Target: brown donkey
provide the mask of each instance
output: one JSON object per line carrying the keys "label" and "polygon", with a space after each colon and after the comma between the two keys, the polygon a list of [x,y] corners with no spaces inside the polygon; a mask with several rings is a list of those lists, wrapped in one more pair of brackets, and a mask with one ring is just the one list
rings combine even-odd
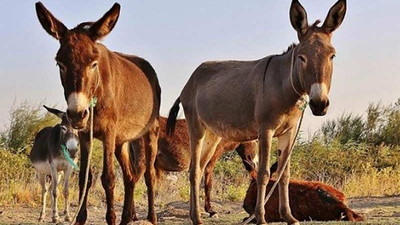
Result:
{"label": "brown donkey", "polygon": [[[352,210],[346,203],[346,197],[343,193],[331,186],[320,182],[311,181],[289,180],[289,195],[292,214],[300,221],[330,221],[334,220],[349,221],[364,221],[363,217]],[[278,210],[279,202],[279,195],[277,190],[274,191],[265,207],[265,218],[267,222],[283,222]],[[251,215],[253,214],[256,203],[257,195],[257,186],[256,182],[257,178],[257,174],[254,174],[246,194],[243,205],[244,210]],[[266,189],[268,193],[271,189],[275,180],[275,179],[270,179]],[[271,175],[277,170],[277,163],[275,163],[270,169]],[[256,170],[251,163],[246,166],[246,168],[250,172]]]}
{"label": "brown donkey", "polygon": [[[145,60],[136,56],[127,55],[111,51],[97,41],[106,36],[114,27],[119,17],[120,5],[116,3],[102,18],[93,23],[83,23],[70,30],[47,10],[40,1],[36,5],[37,15],[41,24],[46,31],[60,42],[60,47],[55,58],[60,69],[61,82],[64,89],[64,95],[68,105],[67,116],[74,128],[80,129],[79,136],[81,148],[81,165],[79,177],[80,198],[82,198],[85,173],[87,167],[89,142],[89,102],[94,96],[99,100],[94,110],[94,136],[102,141],[104,149],[103,168],[101,179],[106,194],[107,206],[106,220],[108,224],[115,224],[116,216],[114,210],[114,197],[115,177],[113,163],[114,153],[122,169],[125,188],[125,198],[121,224],[128,224],[132,219],[133,178],[129,155],[128,142],[143,137],[146,151],[146,184],[148,188],[148,201],[149,205],[148,220],[155,224],[156,218],[154,207],[154,164],[157,148],[158,122],[161,92],[156,74],[151,65]],[[85,224],[87,217],[87,191],[86,193],[83,206],[78,215],[76,224]],[[88,190],[92,181],[92,176],[90,171],[88,182]]]}
{"label": "brown donkey", "polygon": [[[158,151],[155,163],[155,166],[157,177],[160,178],[167,172],[177,172],[189,170],[190,160],[189,135],[185,119],[177,120],[175,135],[171,136],[166,133],[166,125],[167,119],[163,117],[160,117],[160,129],[158,141]],[[257,152],[256,144],[254,141],[242,143],[222,140],[217,147],[215,152],[205,169],[205,186],[205,211],[213,216],[217,213],[212,209],[211,202],[211,193],[214,167],[218,159],[225,153],[231,151],[236,150],[250,174],[254,177],[256,172],[256,165],[258,161],[256,156]],[[145,170],[145,163],[144,148],[142,148],[142,141],[140,140],[132,143],[133,166],[135,171],[134,176],[135,185],[137,181],[138,181]],[[137,220],[134,204],[133,206],[133,216],[134,220]]]}
{"label": "brown donkey", "polygon": [[272,138],[278,136],[278,149],[282,149],[282,154],[279,160],[278,172],[285,170],[279,183],[280,215],[289,224],[298,224],[298,220],[292,216],[289,205],[288,187],[290,172],[290,165],[283,169],[281,165],[289,158],[288,151],[295,135],[297,121],[301,115],[301,110],[297,104],[302,95],[310,95],[310,106],[314,115],[320,116],[325,115],[329,104],[328,95],[330,88],[335,50],[331,43],[332,32],[337,29],[344,19],[346,8],[346,0],[340,0],[331,8],[323,25],[318,27],[318,21],[309,27],[306,12],[297,0],[293,0],[290,9],[290,18],[293,28],[298,32],[299,45],[294,45],[281,55],[269,56],[262,59],[251,61],[218,61],[202,63],[192,74],[170,112],[168,127],[172,132],[180,101],[182,104],[189,129],[192,158],[190,172],[191,191],[190,206],[190,217],[194,224],[202,224],[199,212],[199,184],[205,167],[212,156],[221,138],[239,142],[258,139],[260,160],[257,184],[258,188],[257,201],[255,212],[258,224],[265,224],[264,198],[269,177],[270,157]]}

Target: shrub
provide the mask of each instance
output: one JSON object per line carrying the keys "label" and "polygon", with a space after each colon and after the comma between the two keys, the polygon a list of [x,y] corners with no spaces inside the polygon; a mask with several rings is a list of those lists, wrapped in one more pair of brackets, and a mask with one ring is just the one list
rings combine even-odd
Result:
{"label": "shrub", "polygon": [[14,105],[10,111],[10,122],[6,130],[0,133],[0,145],[5,149],[14,153],[21,153],[28,154],[30,150],[33,143],[34,137],[38,131],[47,126],[52,126],[56,124],[59,120],[57,117],[49,113],[43,113],[42,109],[41,104],[35,105],[30,105],[27,101],[23,101],[18,105]]}

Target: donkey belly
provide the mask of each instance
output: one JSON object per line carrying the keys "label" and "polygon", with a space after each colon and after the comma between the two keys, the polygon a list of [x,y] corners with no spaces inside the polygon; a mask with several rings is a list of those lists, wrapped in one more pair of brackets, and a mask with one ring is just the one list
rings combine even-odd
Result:
{"label": "donkey belly", "polygon": [[205,126],[206,124],[207,129],[211,130],[213,133],[226,140],[234,141],[239,142],[244,142],[257,139],[258,135],[258,132],[256,126],[244,127],[237,127],[231,124],[223,123],[219,123],[215,124],[213,123],[207,124],[204,120]]}
{"label": "donkey belly", "polygon": [[[66,160],[62,159],[53,159],[52,164],[47,160],[43,161],[39,161],[33,162],[33,166],[34,166],[38,173],[46,174],[47,175],[51,175],[51,170],[53,165],[58,173],[60,171],[65,171],[71,166]],[[78,159],[74,159],[75,164],[77,160]]]}
{"label": "donkey belly", "polygon": [[[253,70],[259,61],[222,61],[220,62],[206,62],[199,66],[193,74],[186,85],[181,94],[182,105],[192,111],[194,110],[197,115],[210,131],[227,140],[236,141],[243,141],[252,140],[257,137],[257,128],[254,117],[256,88],[254,80],[258,78],[253,75]],[[185,116],[187,110],[185,108]]]}
{"label": "donkey belly", "polygon": [[47,175],[51,175],[51,167],[49,162],[47,161],[36,161],[38,162],[33,162],[33,165],[38,173],[44,174]]}
{"label": "donkey belly", "polygon": [[[256,139],[258,135],[258,130],[254,115],[254,105],[251,99],[246,96],[242,96],[236,92],[231,92],[232,88],[216,88],[214,90],[199,94],[196,100],[196,110],[198,115],[209,130],[221,137],[227,140],[240,142],[252,140]],[[232,94],[225,94],[230,93]]]}

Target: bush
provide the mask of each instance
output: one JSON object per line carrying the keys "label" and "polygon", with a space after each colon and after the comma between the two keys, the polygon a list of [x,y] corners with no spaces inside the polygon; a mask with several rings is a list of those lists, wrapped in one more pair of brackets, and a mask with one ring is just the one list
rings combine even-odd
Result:
{"label": "bush", "polygon": [[41,104],[36,105],[32,105],[25,101],[16,106],[14,105],[10,112],[10,122],[6,130],[0,133],[0,146],[9,151],[13,153],[21,153],[28,154],[32,146],[34,138],[37,132],[43,128],[47,126],[52,126],[56,124],[59,120],[57,117],[49,113],[43,113],[43,110]]}
{"label": "bush", "polygon": [[36,179],[35,173],[28,158],[24,155],[17,155],[3,149],[0,149],[0,201],[1,205],[9,205],[17,202],[21,202],[23,199],[20,198],[18,193],[22,190],[30,186],[27,183]]}

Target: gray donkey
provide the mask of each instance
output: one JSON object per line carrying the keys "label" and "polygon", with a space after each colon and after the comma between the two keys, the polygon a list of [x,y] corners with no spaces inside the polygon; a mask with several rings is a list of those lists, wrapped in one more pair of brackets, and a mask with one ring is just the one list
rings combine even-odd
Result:
{"label": "gray donkey", "polygon": [[46,177],[50,175],[51,179],[50,192],[51,192],[52,220],[54,222],[59,222],[59,217],[57,207],[57,188],[60,178],[60,173],[62,170],[64,175],[63,186],[63,192],[65,200],[65,204],[64,213],[66,221],[70,221],[69,210],[69,179],[74,167],[68,162],[62,148],[65,148],[71,159],[76,163],[77,160],[78,142],[77,130],[74,130],[68,120],[67,121],[66,113],[61,111],[44,106],[49,112],[54,114],[58,117],[62,119],[61,123],[56,125],[53,127],[45,127],[37,133],[32,150],[30,154],[30,159],[37,172],[39,181],[42,189],[42,209],[39,218],[39,222],[44,221],[46,202],[46,196],[47,192],[46,183]]}

